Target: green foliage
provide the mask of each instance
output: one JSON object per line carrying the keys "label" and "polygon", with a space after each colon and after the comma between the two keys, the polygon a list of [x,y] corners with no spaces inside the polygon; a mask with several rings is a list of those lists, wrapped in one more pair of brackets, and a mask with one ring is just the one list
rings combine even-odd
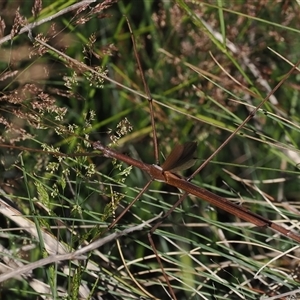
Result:
{"label": "green foliage", "polygon": [[[73,251],[109,234],[141,223],[169,210],[183,193],[160,182],[153,182],[149,188],[114,227],[107,232],[108,226],[136,197],[149,179],[148,175],[117,160],[112,161],[93,149],[92,142],[100,140],[104,144],[146,163],[155,163],[149,106],[125,14],[132,28],[143,71],[152,96],[161,163],[177,142],[197,141],[199,165],[212,154],[267,95],[271,95],[263,107],[210,162],[194,179],[193,183],[242,205],[277,223],[299,229],[299,127],[299,69],[295,70],[276,92],[272,90],[299,59],[299,21],[300,7],[296,1],[156,1],[117,1],[107,0],[83,6],[80,1],[34,1],[25,1],[20,8],[14,0],[0,12],[0,37],[10,35],[6,41],[0,39],[1,131],[0,144],[1,166],[1,198],[8,206],[1,204],[1,261],[14,270],[49,256]],[[177,299],[265,299],[269,296],[299,298],[299,279],[292,275],[299,263],[299,252],[294,241],[275,234],[267,228],[257,228],[215,208],[190,195],[154,233],[153,239],[164,268]],[[147,236],[149,227],[104,244],[98,249],[86,254],[85,259],[45,265],[21,276],[15,276],[1,283],[0,295],[8,299],[36,299],[43,296],[55,299],[112,299],[169,299],[169,289]],[[189,176],[196,167],[182,175]],[[3,274],[11,269],[0,269]]]}

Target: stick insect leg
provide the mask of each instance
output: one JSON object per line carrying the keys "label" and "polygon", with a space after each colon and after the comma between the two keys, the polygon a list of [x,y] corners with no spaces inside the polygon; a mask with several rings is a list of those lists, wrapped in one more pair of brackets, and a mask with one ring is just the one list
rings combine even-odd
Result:
{"label": "stick insect leg", "polygon": [[[155,122],[153,114],[153,103],[151,95],[148,87],[146,83],[145,79],[141,65],[138,54],[137,53],[136,45],[134,37],[131,26],[127,17],[125,16],[124,16],[127,22],[128,26],[130,32],[136,59],[143,83],[145,91],[146,94],[148,99],[150,110],[151,117],[151,121],[153,136],[154,152],[156,164],[158,164],[159,161],[158,148],[157,138],[155,126]],[[127,206],[117,218],[111,224],[108,228],[109,229],[110,229],[116,225],[119,221],[134,204],[143,194],[147,189],[150,185],[153,180],[151,179],[144,187],[131,203]]]}
{"label": "stick insect leg", "polygon": [[156,130],[154,117],[153,106],[153,99],[150,92],[149,88],[146,82],[142,68],[139,57],[137,52],[136,45],[134,37],[131,26],[127,17],[125,17],[128,25],[131,36],[132,41],[135,55],[139,70],[141,74],[142,82],[143,80],[144,89],[148,99],[150,111],[151,124],[152,128],[153,138],[154,151],[155,163],[157,165],[159,165],[159,159],[158,144]]}
{"label": "stick insect leg", "polygon": [[[155,161],[158,166],[159,162],[158,145],[155,124],[153,109],[153,101],[148,86],[146,82],[137,51],[134,37],[131,26],[127,17],[125,16],[129,29],[131,36],[132,41],[135,55],[138,66],[142,79],[145,91],[149,104],[150,110],[151,122],[153,137],[154,152],[155,160]],[[147,183],[139,193],[134,199],[122,212],[118,217],[116,217],[106,230],[107,231],[114,227],[119,221],[128,211],[134,204],[144,193],[148,188],[152,182],[154,180],[152,179],[147,182]],[[168,277],[165,277],[169,287],[171,295],[172,295],[173,299],[176,299],[175,295],[167,278]],[[100,143],[98,149],[99,149],[103,151],[104,148]],[[156,249],[154,247],[153,250],[157,253]]]}
{"label": "stick insect leg", "polygon": [[[154,151],[155,163],[157,165],[159,165],[159,159],[158,144],[156,131],[153,107],[153,100],[148,86],[145,79],[137,51],[134,36],[128,19],[126,17],[126,19],[131,35],[134,51],[139,70],[140,71],[144,87],[148,99],[150,111],[151,124],[152,128],[153,138]],[[170,293],[173,299],[176,300],[177,299],[171,285],[167,275],[164,270],[163,266],[160,259],[153,241],[151,236],[153,231],[151,229],[151,234],[148,235],[149,240],[158,262],[159,263],[164,277],[168,286],[169,290]],[[151,183],[150,181],[146,186],[141,192],[138,196],[139,198],[142,194]],[[134,203],[136,200],[135,198]]]}

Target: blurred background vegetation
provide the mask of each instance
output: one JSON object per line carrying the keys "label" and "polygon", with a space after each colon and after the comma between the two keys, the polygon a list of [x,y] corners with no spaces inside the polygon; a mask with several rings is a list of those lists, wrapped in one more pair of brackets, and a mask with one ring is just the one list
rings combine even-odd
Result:
{"label": "blurred background vegetation", "polygon": [[[93,153],[90,141],[97,141],[147,163],[155,163],[149,107],[130,32],[124,15],[128,18],[136,43],[137,51],[154,103],[154,110],[161,164],[176,143],[198,142],[197,156],[200,162],[182,175],[188,176],[220,146],[233,131],[270,92],[271,97],[257,114],[192,181],[197,184],[286,226],[296,225],[299,218],[299,99],[300,81],[299,70],[295,70],[276,92],[271,91],[299,59],[300,7],[297,1],[219,1],[152,0],[119,1],[105,0],[83,5],[85,1],[1,1],[0,6],[0,76],[1,122],[0,167],[1,199],[20,212],[24,220],[32,220],[38,233],[48,232],[71,251],[95,239],[136,196],[150,178],[141,171],[98,155],[94,156],[73,157],[74,153]],[[177,299],[299,299],[297,268],[299,264],[299,250],[294,242],[263,228],[256,228],[190,195],[152,236]],[[171,299],[166,283],[147,237],[148,228],[107,244],[89,255],[88,261],[97,266],[98,272],[91,272],[86,261],[75,264],[66,262],[35,269],[31,274],[1,282],[1,296],[10,299]],[[26,264],[48,255],[44,244],[4,213],[0,216],[1,228],[2,273],[15,263]],[[181,196],[180,190],[155,181],[149,189],[111,231],[121,230],[167,211]],[[62,156],[49,154],[57,149]],[[125,125],[126,130],[120,134],[120,127]],[[102,80],[104,75],[115,81]],[[94,69],[98,74],[90,72],[87,67]]]}

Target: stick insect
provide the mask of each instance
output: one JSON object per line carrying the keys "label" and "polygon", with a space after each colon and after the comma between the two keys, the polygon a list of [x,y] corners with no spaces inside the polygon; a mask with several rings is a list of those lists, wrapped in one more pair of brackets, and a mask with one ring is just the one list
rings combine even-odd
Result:
{"label": "stick insect", "polygon": [[[181,145],[177,145],[161,166],[159,163],[159,150],[156,131],[155,120],[155,115],[153,107],[153,100],[146,82],[135,46],[136,44],[133,37],[132,31],[129,24],[130,31],[132,35],[133,45],[140,72],[142,77],[149,104],[153,136],[153,140],[155,161],[154,165],[148,164],[130,157],[103,145],[100,141],[92,143],[95,150],[101,152],[95,154],[119,160],[138,168],[150,175],[151,179],[134,200],[111,224],[108,229],[112,228],[119,222],[122,217],[130,208],[142,195],[154,180],[161,181],[169,185],[179,188],[185,192],[180,198],[165,215],[163,219],[170,215],[184,200],[188,194],[192,194],[199,198],[207,201],[213,205],[243,220],[251,223],[258,227],[269,228],[284,235],[300,244],[300,237],[291,230],[285,228],[270,220],[252,212],[239,205],[234,204],[228,200],[191,183],[193,178],[211,159],[215,155],[226,145],[229,141],[256,113],[276,90],[294,70],[298,64],[294,66],[274,89],[232,133],[226,141],[200,167],[190,177],[185,179],[178,176],[176,173],[178,169],[188,167],[192,164],[193,155],[196,149],[196,142],[189,142]],[[152,229],[149,235],[149,240],[159,262],[166,281],[173,299],[177,299],[175,293],[169,281],[169,277],[166,273],[158,252],[152,239],[152,235],[161,223],[157,223]],[[56,152],[52,154],[58,155]]]}
{"label": "stick insect", "polygon": [[[185,192],[169,211],[165,213],[165,217],[169,216],[174,210],[186,197],[190,193],[224,210],[229,213],[234,215],[259,227],[269,228],[282,234],[300,244],[300,235],[297,234],[277,224],[272,221],[254,213],[238,205],[232,203],[228,200],[190,183],[191,180],[230,140],[248,121],[254,117],[256,113],[265,103],[269,98],[281,85],[295,69],[300,64],[300,60],[296,65],[292,67],[282,80],[273,90],[249,115],[233,132],[228,138],[192,175],[187,179],[183,179],[173,173],[182,168],[190,167],[193,163],[193,155],[196,149],[196,143],[190,142],[183,145],[177,145],[173,150],[161,167],[158,165],[149,165],[131,158],[106,147],[99,142],[95,142],[93,145],[94,148],[100,150],[105,157],[113,158],[125,162],[130,165],[136,166],[150,175],[151,179],[129,206],[128,210],[132,205],[140,197],[149,186],[153,180],[157,180],[162,181],[168,184],[181,189]],[[136,45],[130,25],[127,19],[131,35],[136,58],[142,78],[144,86],[148,99],[150,109],[151,121],[153,133],[153,143],[154,147],[155,161],[159,163],[158,152],[158,145],[154,119],[153,104],[153,100],[145,80],[135,45]],[[155,246],[152,237],[153,232],[157,229],[160,223],[157,223],[151,230],[149,234],[149,240],[159,262],[166,281],[168,285],[170,294],[174,300],[176,296],[171,285]],[[110,226],[109,228],[113,227],[127,211],[127,208],[121,214]]]}

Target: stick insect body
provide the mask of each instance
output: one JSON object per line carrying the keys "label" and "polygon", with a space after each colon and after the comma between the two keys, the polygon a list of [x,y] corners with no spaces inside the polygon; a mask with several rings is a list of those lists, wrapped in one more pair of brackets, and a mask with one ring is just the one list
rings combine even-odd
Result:
{"label": "stick insect body", "polygon": [[[177,156],[173,153],[177,153],[175,148],[162,166],[147,164],[120,153],[110,148],[103,145],[98,141],[93,144],[94,149],[101,151],[105,157],[117,159],[139,168],[149,174],[153,180],[162,181],[170,185],[178,188],[208,202],[213,205],[243,220],[251,223],[259,227],[268,227],[290,238],[299,243],[300,243],[300,236],[285,228],[239,205],[235,204],[224,198],[197,186],[184,179],[181,178],[172,172],[180,167],[176,165],[176,161],[173,162],[172,158],[182,159],[186,165],[187,164],[193,153],[197,143],[190,142],[183,145],[178,145],[183,158],[179,155]],[[169,166],[171,170],[166,169]],[[114,222],[110,227],[111,227],[116,223]]]}

